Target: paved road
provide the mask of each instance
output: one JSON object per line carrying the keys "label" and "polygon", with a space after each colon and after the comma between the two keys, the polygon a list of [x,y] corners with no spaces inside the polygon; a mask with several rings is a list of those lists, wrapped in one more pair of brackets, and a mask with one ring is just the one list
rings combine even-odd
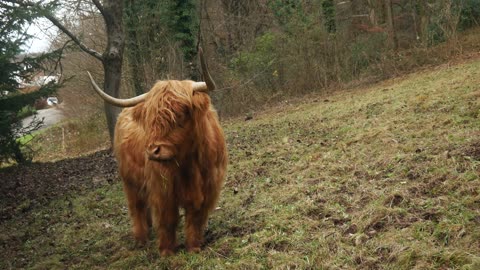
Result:
{"label": "paved road", "polygon": [[[39,119],[45,118],[42,126],[40,129],[43,129],[48,127],[57,123],[64,118],[62,111],[54,107],[52,108],[42,110],[38,110],[36,117]],[[30,124],[33,119],[34,116],[30,116],[22,120],[22,124],[24,128],[25,127]]]}

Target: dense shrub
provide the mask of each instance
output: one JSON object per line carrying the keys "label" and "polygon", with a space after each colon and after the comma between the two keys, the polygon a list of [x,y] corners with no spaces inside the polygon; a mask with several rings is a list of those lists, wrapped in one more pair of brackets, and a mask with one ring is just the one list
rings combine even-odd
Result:
{"label": "dense shrub", "polygon": [[464,0],[460,18],[459,27],[460,30],[465,30],[472,27],[476,26],[480,26],[480,0]]}

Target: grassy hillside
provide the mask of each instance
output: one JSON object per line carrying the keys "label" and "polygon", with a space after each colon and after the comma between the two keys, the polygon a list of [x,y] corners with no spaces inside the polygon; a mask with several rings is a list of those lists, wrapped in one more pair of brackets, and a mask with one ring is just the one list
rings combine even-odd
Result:
{"label": "grassy hillside", "polygon": [[[365,89],[354,89],[326,98],[313,96],[299,103],[277,107],[249,121],[236,120],[224,123],[230,157],[228,177],[218,209],[212,214],[207,233],[207,245],[200,254],[186,254],[182,246],[176,256],[160,259],[152,234],[150,243],[144,248],[136,248],[131,237],[127,209],[120,182],[90,185],[77,192],[59,194],[35,206],[24,205],[30,200],[19,200],[14,209],[15,216],[0,222],[0,268],[5,269],[21,267],[39,269],[100,269],[104,268],[141,269],[396,269],[480,269],[480,60],[453,66],[445,66],[382,83]],[[102,175],[87,180],[98,183]],[[179,241],[183,241],[183,228],[181,224]]]}

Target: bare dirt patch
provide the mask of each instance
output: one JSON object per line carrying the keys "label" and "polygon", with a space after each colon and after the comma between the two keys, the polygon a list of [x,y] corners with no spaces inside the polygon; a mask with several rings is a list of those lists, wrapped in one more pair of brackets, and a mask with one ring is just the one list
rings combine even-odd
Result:
{"label": "bare dirt patch", "polygon": [[0,222],[8,219],[15,215],[24,214],[37,207],[41,206],[58,197],[73,192],[82,192],[100,186],[118,181],[117,170],[117,166],[110,150],[103,150],[87,156],[77,158],[61,160],[56,162],[36,163],[9,167],[0,170],[0,179],[2,179],[2,187],[0,190],[0,203],[2,207],[0,211]]}

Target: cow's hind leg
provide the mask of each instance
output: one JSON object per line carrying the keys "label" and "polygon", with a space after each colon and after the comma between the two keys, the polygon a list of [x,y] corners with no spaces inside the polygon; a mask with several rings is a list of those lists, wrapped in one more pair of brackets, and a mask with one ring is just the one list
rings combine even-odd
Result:
{"label": "cow's hind leg", "polygon": [[148,209],[146,200],[144,192],[140,189],[134,185],[124,182],[124,190],[126,194],[128,202],[128,206],[131,219],[132,219],[133,227],[132,229],[134,237],[138,244],[143,245],[146,243],[148,236]]}
{"label": "cow's hind leg", "polygon": [[198,210],[193,207],[188,207],[186,209],[185,231],[186,239],[186,245],[187,251],[196,253],[200,251],[203,243],[204,232],[207,222],[209,213],[208,209],[204,207]]}

